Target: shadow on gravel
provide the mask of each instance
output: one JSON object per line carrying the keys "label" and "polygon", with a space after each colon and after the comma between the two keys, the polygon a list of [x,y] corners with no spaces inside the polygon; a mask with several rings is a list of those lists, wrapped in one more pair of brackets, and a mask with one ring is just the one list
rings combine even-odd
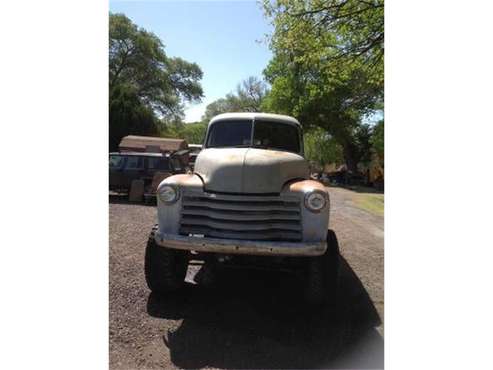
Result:
{"label": "shadow on gravel", "polygon": [[143,201],[141,202],[130,202],[128,198],[128,194],[117,194],[113,193],[115,194],[109,194],[109,203],[112,204],[119,204],[138,205],[151,206],[156,207],[156,201],[154,200],[147,203]]}
{"label": "shadow on gravel", "polygon": [[337,306],[315,311],[303,303],[302,287],[299,280],[293,275],[271,271],[226,270],[221,273],[214,287],[207,289],[198,285],[188,285],[181,294],[166,298],[151,294],[148,299],[147,312],[154,317],[168,319],[183,319],[181,326],[174,332],[163,332],[163,345],[169,348],[171,360],[176,367],[187,368],[215,367],[220,368],[356,368],[383,368],[383,339],[375,328],[381,321],[375,308],[361,282],[344,258],[341,265],[341,287]]}

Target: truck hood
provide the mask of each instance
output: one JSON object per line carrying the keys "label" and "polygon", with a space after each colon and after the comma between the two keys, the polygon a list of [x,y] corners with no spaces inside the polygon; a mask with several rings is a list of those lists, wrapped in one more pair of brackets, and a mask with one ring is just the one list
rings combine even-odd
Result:
{"label": "truck hood", "polygon": [[307,161],[301,156],[290,152],[252,148],[210,148],[201,151],[197,157],[195,165],[195,172],[203,179],[205,191],[232,193],[279,193],[286,182],[293,179],[307,179],[309,175],[309,169]]}

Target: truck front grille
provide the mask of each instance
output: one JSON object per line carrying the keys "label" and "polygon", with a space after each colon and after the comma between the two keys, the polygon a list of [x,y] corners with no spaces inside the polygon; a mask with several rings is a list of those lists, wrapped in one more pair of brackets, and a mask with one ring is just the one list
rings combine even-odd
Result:
{"label": "truck front grille", "polygon": [[180,228],[180,233],[184,235],[196,234],[218,238],[251,240],[282,241],[300,241],[302,237],[300,206],[298,198],[283,196],[242,196],[207,193],[189,193],[183,194]]}

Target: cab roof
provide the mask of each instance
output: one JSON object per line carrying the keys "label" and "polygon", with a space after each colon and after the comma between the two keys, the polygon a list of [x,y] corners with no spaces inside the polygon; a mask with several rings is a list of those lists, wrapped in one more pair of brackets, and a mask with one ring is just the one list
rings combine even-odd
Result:
{"label": "cab roof", "polygon": [[273,114],[269,113],[247,112],[243,112],[241,113],[228,113],[220,114],[212,118],[209,125],[217,121],[228,120],[242,120],[249,119],[251,120],[256,119],[260,119],[272,121],[277,121],[281,122],[294,124],[298,126],[302,126],[295,118],[285,115]]}

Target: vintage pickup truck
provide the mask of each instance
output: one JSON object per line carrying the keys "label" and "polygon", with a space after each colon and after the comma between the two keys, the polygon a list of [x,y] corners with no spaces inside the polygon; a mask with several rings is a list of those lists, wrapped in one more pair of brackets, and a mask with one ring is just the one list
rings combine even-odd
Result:
{"label": "vintage pickup truck", "polygon": [[330,204],[328,192],[320,182],[309,179],[309,165],[304,157],[302,129],[298,120],[287,116],[261,113],[229,113],[216,116],[209,123],[202,151],[197,157],[193,174],[181,174],[168,177],[159,184],[157,205],[158,223],[151,233],[147,246],[145,260],[145,275],[148,286],[153,292],[166,293],[179,289],[183,285],[188,263],[192,250],[194,260],[201,256],[207,261],[225,261],[265,259],[294,266],[303,274],[306,285],[305,293],[310,301],[318,303],[334,300],[337,283],[339,263],[339,250],[335,233],[328,229]]}

